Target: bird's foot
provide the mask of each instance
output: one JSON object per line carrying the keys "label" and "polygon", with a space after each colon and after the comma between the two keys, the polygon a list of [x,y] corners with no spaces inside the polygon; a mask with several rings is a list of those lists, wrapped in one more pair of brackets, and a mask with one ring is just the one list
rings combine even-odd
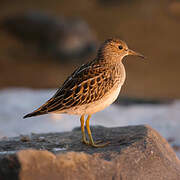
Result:
{"label": "bird's foot", "polygon": [[90,140],[89,145],[96,148],[99,148],[107,146],[109,143],[110,145],[110,142],[102,143],[102,141],[93,142],[91,141]]}
{"label": "bird's foot", "polygon": [[89,141],[86,140],[86,138],[82,138],[82,143],[87,144],[85,145],[89,145]]}
{"label": "bird's foot", "polygon": [[[93,147],[98,148],[99,147],[103,147],[109,144],[111,142],[104,143],[103,144],[101,140],[95,142],[93,141],[94,142],[90,141],[85,140],[87,139],[82,139],[82,142],[87,145]],[[102,143],[102,144],[101,145],[101,143]]]}
{"label": "bird's foot", "polygon": [[85,143],[83,144],[89,145],[89,141],[82,139],[82,143]]}

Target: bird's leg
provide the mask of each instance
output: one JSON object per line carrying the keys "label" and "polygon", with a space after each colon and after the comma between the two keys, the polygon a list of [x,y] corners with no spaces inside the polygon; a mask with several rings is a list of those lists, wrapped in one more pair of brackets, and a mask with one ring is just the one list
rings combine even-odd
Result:
{"label": "bird's leg", "polygon": [[81,125],[82,138],[82,142],[86,144],[90,144],[89,143],[86,139],[86,137],[84,125],[84,115],[82,115],[80,119]]}
{"label": "bird's leg", "polygon": [[91,145],[93,147],[103,147],[107,145],[108,143],[109,145],[109,142],[104,144],[98,144],[99,142],[96,144],[95,144],[93,139],[92,136],[89,124],[89,121],[91,117],[91,115],[88,115],[88,117],[86,121],[86,128],[88,133],[89,139],[89,145]]}

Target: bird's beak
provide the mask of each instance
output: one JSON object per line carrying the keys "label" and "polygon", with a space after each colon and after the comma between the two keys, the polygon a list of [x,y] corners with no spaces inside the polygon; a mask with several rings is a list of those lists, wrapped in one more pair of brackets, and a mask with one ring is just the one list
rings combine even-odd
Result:
{"label": "bird's beak", "polygon": [[145,57],[141,54],[129,49],[128,50],[128,55],[138,56],[144,59]]}

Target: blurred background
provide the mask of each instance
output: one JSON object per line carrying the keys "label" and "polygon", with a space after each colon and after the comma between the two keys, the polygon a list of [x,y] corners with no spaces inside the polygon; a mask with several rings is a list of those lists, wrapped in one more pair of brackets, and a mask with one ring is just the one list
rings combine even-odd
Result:
{"label": "blurred background", "polygon": [[[25,32],[36,29],[37,21],[41,22],[41,14],[46,16],[42,21],[46,20],[49,24],[46,28],[52,24],[48,20],[48,16],[54,20],[59,18],[79,18],[83,21],[88,24],[90,32],[84,34],[84,39],[89,37],[88,33],[92,33],[91,40],[96,39],[97,46],[101,42],[110,37],[119,37],[127,42],[129,47],[143,54],[147,57],[146,61],[133,57],[129,57],[124,60],[127,72],[127,79],[122,94],[125,96],[133,96],[147,98],[180,98],[180,85],[179,81],[180,73],[179,66],[180,68],[180,38],[179,34],[180,30],[180,2],[171,0],[149,0],[90,0],[67,1],[47,0],[17,0],[11,1],[8,0],[0,2],[0,21],[7,21],[10,17],[12,22],[9,26],[0,28],[0,88],[13,87],[52,88],[57,88],[73,70],[78,65],[94,57],[93,54],[89,57],[75,59],[73,56],[68,60],[69,64],[64,65],[66,60],[62,58],[56,58],[52,56],[47,56],[46,51],[41,52],[41,57],[37,52],[37,47],[29,47],[30,43],[22,41],[23,33],[23,26],[21,21],[18,21],[18,18],[23,17],[24,12],[27,17],[31,12],[31,21],[35,21],[28,27],[24,26]],[[12,32],[8,34],[8,29],[13,32],[13,24],[22,28],[18,32],[22,35],[17,36]],[[35,33],[36,39],[42,30],[37,26],[40,32]],[[24,16],[24,23],[27,21]],[[71,46],[70,40],[68,44]]]}
{"label": "blurred background", "polygon": [[[96,120],[92,120],[92,125],[117,126],[140,124],[148,124],[159,131],[172,145],[176,150],[180,150],[179,118],[180,103],[178,99],[180,96],[180,29],[180,0],[174,0],[79,0],[75,1],[71,0],[67,1],[61,0],[0,0],[0,89],[0,133],[1,137],[8,136],[14,136],[36,132],[67,131],[79,125],[78,117],[64,116],[45,116],[29,119],[31,120],[22,120],[22,116],[31,111],[43,103],[52,96],[56,88],[60,86],[69,74],[78,66],[94,58],[100,43],[106,39],[112,37],[118,37],[127,42],[128,46],[132,49],[143,54],[148,59],[144,60],[134,57],[125,57],[124,62],[127,73],[127,79],[116,104],[94,116]],[[114,111],[114,119],[110,116]]]}

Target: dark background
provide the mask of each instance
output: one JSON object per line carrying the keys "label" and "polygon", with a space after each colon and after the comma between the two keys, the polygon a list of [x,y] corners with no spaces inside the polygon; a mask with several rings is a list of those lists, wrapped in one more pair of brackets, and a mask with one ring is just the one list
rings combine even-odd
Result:
{"label": "dark background", "polygon": [[[78,16],[84,19],[96,33],[98,40],[101,42],[110,37],[119,37],[127,42],[130,48],[145,55],[147,57],[146,61],[135,57],[127,57],[123,60],[127,71],[127,79],[121,94],[123,96],[127,96],[145,98],[180,98],[180,92],[180,17],[180,1],[162,0],[100,0],[50,0],[0,0],[0,21],[5,16],[17,13],[31,10],[42,11],[49,13],[56,16]],[[62,60],[61,62],[53,61],[52,58],[39,56],[24,48],[22,43],[17,39],[10,36],[2,30],[0,30],[0,88],[22,87],[35,88],[57,88],[65,79],[81,62],[77,60],[65,65]],[[93,55],[88,58],[93,58]],[[85,61],[89,60],[86,57]]]}

